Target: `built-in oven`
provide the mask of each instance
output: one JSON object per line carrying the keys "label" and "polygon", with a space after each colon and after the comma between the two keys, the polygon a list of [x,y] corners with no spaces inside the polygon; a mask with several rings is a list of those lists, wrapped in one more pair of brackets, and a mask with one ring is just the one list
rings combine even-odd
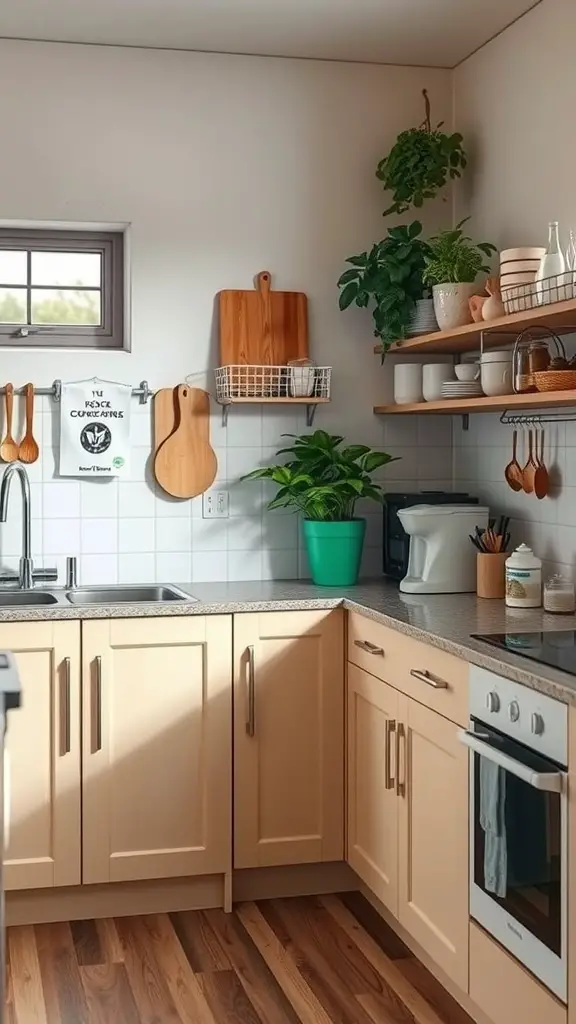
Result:
{"label": "built-in oven", "polygon": [[470,675],[470,726],[459,735],[471,752],[470,791],[470,914],[556,995],[566,1002],[567,866],[567,707],[556,700],[472,665]]}

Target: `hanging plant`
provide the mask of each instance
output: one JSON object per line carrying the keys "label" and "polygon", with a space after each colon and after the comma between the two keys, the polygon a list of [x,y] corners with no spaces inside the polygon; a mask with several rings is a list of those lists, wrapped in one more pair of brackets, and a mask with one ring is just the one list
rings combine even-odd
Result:
{"label": "hanging plant", "polygon": [[406,130],[399,135],[389,154],[380,161],[376,173],[377,178],[383,183],[385,189],[392,192],[394,201],[384,212],[384,216],[394,213],[402,214],[412,206],[421,208],[425,200],[434,198],[450,179],[459,178],[466,165],[466,155],[462,145],[464,139],[460,133],[446,134],[441,131],[443,121],[432,130],[431,121],[431,110],[427,90],[423,89],[425,105],[425,120],[419,127]]}

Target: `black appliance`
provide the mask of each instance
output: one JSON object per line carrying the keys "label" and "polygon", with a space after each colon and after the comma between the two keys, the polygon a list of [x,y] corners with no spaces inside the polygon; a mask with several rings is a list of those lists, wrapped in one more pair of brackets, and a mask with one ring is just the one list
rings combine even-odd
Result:
{"label": "black appliance", "polygon": [[422,491],[410,493],[386,493],[386,502],[383,508],[383,574],[397,580],[402,580],[407,573],[410,539],[403,527],[398,516],[398,510],[421,504],[437,505],[446,504],[478,505],[478,499],[463,492]]}
{"label": "black appliance", "polygon": [[552,630],[540,632],[514,632],[490,634],[472,634],[473,638],[481,640],[493,646],[576,676],[576,630]]}

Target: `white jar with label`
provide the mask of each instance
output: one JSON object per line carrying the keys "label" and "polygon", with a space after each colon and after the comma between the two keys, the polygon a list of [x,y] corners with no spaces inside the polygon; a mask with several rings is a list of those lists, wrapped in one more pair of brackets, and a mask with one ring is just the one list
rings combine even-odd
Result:
{"label": "white jar with label", "polygon": [[542,603],[542,562],[527,545],[522,544],[510,555],[505,564],[506,598],[506,606],[520,608],[533,608],[540,607]]}

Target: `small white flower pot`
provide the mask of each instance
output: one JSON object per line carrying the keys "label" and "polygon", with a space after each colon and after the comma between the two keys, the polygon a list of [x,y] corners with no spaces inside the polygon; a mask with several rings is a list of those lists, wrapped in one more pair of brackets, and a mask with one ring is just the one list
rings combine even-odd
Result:
{"label": "small white flower pot", "polygon": [[468,283],[452,284],[437,284],[433,288],[433,298],[436,317],[440,330],[445,331],[460,327],[472,322],[472,318],[468,301],[478,290],[478,285]]}

